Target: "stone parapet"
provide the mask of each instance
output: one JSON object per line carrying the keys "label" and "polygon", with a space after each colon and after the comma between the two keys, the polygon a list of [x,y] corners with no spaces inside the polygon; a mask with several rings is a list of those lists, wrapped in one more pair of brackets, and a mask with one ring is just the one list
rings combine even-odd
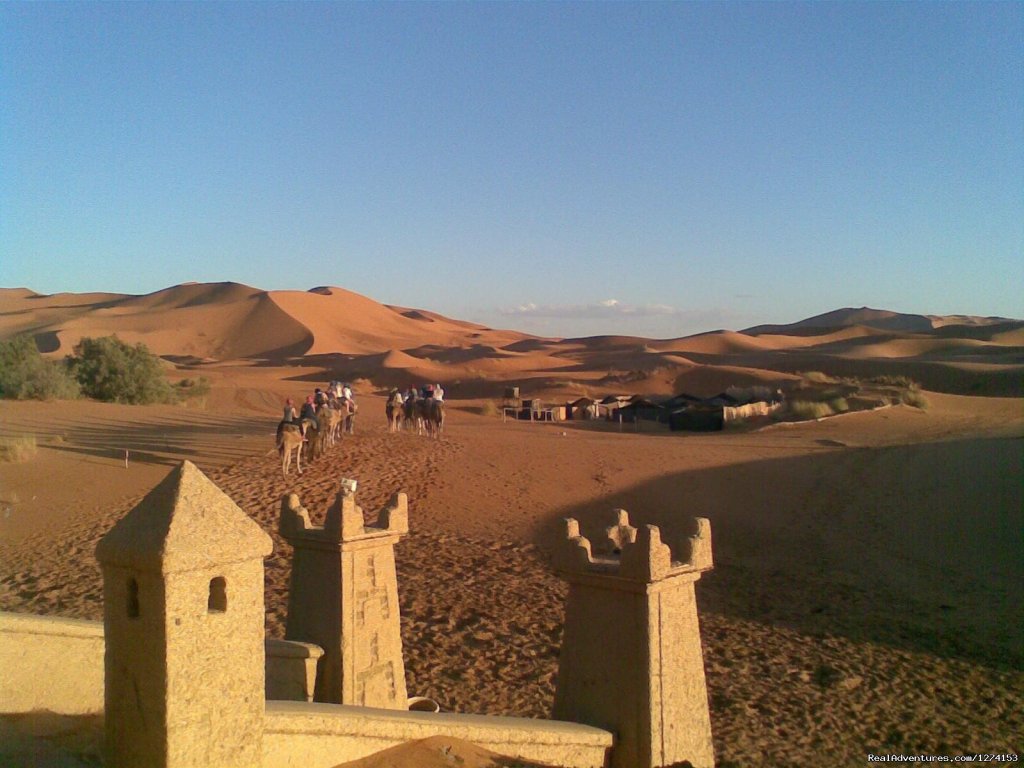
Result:
{"label": "stone parapet", "polygon": [[318,526],[312,523],[308,510],[302,506],[297,493],[287,494],[282,500],[279,530],[284,539],[294,542],[331,544],[352,543],[388,536],[397,538],[408,533],[408,503],[406,493],[395,494],[389,504],[378,516],[379,526],[365,526],[363,511],[356,503],[354,483],[348,484],[344,480],[342,486],[333,503],[326,513],[324,525]]}
{"label": "stone parapet", "polygon": [[692,518],[692,532],[677,539],[673,548],[663,541],[658,526],[646,525],[638,529],[630,525],[628,512],[618,509],[612,526],[605,529],[611,555],[595,555],[590,539],[581,535],[578,521],[572,518],[563,519],[563,535],[557,540],[554,555],[554,567],[564,577],[571,580],[577,577],[590,575],[615,578],[647,584],[686,574],[697,576],[713,567],[710,522],[705,518]]}
{"label": "stone parapet", "polygon": [[20,713],[42,710],[68,715],[95,714],[104,710],[104,631],[102,622],[53,617],[47,617],[0,612],[0,713]]}
{"label": "stone parapet", "polygon": [[323,655],[323,649],[314,644],[302,642],[267,638],[265,642],[266,698],[270,700],[280,700],[313,702],[318,661]]}
{"label": "stone parapet", "polygon": [[439,735],[463,739],[502,755],[569,768],[604,768],[614,738],[608,731],[575,723],[521,718],[443,713],[437,714],[401,712],[372,708],[272,701],[267,703],[263,768],[329,768],[406,742]]}

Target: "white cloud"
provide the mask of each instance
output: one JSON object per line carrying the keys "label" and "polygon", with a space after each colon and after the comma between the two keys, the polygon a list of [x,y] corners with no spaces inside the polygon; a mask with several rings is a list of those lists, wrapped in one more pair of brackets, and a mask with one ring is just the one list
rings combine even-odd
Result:
{"label": "white cloud", "polygon": [[682,309],[663,304],[630,304],[613,297],[582,304],[545,304],[529,301],[514,306],[492,309],[478,309],[450,315],[468,317],[487,326],[514,329],[543,336],[566,338],[603,335],[628,335],[649,338],[674,338],[724,328],[742,328],[753,324],[757,319],[742,312],[707,306]]}
{"label": "white cloud", "polygon": [[509,309],[500,310],[501,314],[508,316],[534,318],[593,319],[602,319],[618,317],[642,317],[686,315],[686,311],[659,304],[635,305],[624,303],[613,297],[591,304],[541,305],[531,302]]}

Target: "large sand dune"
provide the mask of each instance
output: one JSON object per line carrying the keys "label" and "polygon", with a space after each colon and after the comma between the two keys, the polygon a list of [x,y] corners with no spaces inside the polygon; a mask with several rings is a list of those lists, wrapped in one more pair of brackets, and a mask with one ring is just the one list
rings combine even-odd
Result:
{"label": "large sand dune", "polygon": [[458,383],[474,394],[497,396],[503,384],[514,383],[578,394],[618,390],[623,383],[643,394],[672,394],[681,377],[715,378],[692,370],[700,366],[725,366],[748,371],[743,376],[777,383],[796,371],[819,370],[845,376],[892,374],[916,377],[931,390],[966,394],[1021,395],[1024,375],[1024,322],[997,318],[909,315],[865,308],[840,310],[787,325],[760,326],[741,332],[720,330],[682,338],[657,340],[627,336],[545,339],[448,318],[428,310],[384,305],[342,288],[326,286],[306,291],[267,291],[235,283],[184,284],[139,297],[104,293],[43,296],[26,289],[0,289],[0,339],[30,332],[43,352],[55,356],[67,355],[82,337],[116,334],[128,343],[143,342],[155,353],[179,364],[247,360],[270,364],[314,365],[334,371],[340,378],[360,378],[384,386],[408,386],[424,380]]}

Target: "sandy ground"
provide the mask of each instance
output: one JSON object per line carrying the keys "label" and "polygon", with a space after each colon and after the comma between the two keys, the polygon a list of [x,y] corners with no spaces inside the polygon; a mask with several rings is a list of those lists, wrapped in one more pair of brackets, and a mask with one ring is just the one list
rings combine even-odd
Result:
{"label": "sandy ground", "polygon": [[[528,424],[479,415],[481,401],[450,399],[445,436],[440,440],[386,432],[382,397],[363,393],[357,432],[301,476],[284,477],[271,447],[279,402],[309,388],[291,368],[219,366],[205,408],[0,402],[0,435],[33,434],[39,443],[35,458],[21,464],[0,464],[0,609],[98,619],[102,616],[100,575],[92,551],[103,533],[182,458],[194,461],[275,538],[266,573],[268,636],[283,636],[290,548],[274,533],[281,495],[296,490],[306,508],[322,515],[343,476],[360,480],[359,503],[372,515],[396,489],[409,493],[411,533],[397,548],[409,694],[431,696],[447,711],[547,717],[553,697],[566,588],[549,567],[548,555],[559,519],[576,516],[586,532],[605,524],[614,507],[629,509],[634,523],[651,522],[672,530],[696,514],[712,520],[716,568],[697,584],[718,766],[865,765],[868,753],[1006,752],[1020,749],[1024,723],[1024,560],[1021,541],[1024,414],[1020,399],[931,394],[928,412],[902,406],[815,422],[702,434],[671,433],[649,424],[640,433],[604,424]],[[419,745],[420,757],[394,756],[361,766],[424,766],[441,745]],[[468,765],[500,765],[467,745],[452,744]],[[63,736],[89,752],[65,718]]]}

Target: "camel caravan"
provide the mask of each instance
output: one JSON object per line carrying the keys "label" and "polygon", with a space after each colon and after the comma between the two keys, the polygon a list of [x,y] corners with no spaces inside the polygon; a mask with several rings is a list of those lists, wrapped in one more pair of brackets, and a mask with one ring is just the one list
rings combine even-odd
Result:
{"label": "camel caravan", "polygon": [[[310,464],[341,440],[344,434],[353,435],[357,407],[349,384],[332,381],[326,391],[317,388],[314,394],[307,397],[299,412],[295,410],[294,402],[290,397],[285,402],[283,418],[276,430],[276,446],[282,461],[282,472],[287,477],[293,458],[298,473],[302,474],[302,461]],[[410,387],[404,394],[397,388],[391,390],[385,405],[389,432],[407,431],[436,438],[441,438],[444,421],[443,390],[439,384],[423,386],[420,390]]]}
{"label": "camel caravan", "polygon": [[283,418],[277,427],[276,444],[278,452],[281,456],[283,474],[287,475],[294,455],[297,472],[302,473],[302,456],[309,465],[341,440],[344,434],[354,434],[354,425],[357,408],[350,386],[332,381],[325,392],[318,387],[314,394],[307,397],[300,412],[296,413],[293,400],[289,397],[285,402]]}
{"label": "camel caravan", "polygon": [[411,387],[403,394],[397,387],[391,390],[386,405],[386,413],[390,432],[413,431],[418,435],[426,435],[436,438],[441,438],[444,421],[444,405],[443,401],[444,391],[440,384],[423,386],[419,391]]}

